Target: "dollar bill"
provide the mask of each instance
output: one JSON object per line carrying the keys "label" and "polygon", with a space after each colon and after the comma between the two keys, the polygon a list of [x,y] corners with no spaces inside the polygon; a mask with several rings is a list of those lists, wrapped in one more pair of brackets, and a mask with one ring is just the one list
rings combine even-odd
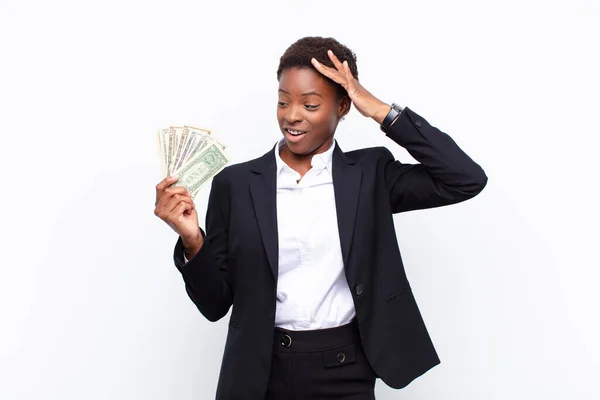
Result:
{"label": "dollar bill", "polygon": [[173,145],[175,141],[175,130],[169,127],[165,138],[166,140],[166,151],[165,155],[166,165],[166,174],[169,175],[171,174],[171,166],[172,154],[171,150]]}
{"label": "dollar bill", "polygon": [[180,168],[196,155],[198,151],[202,151],[210,142],[209,135],[210,135],[210,131],[204,129],[188,126],[184,126],[182,135],[187,142],[178,157],[178,159],[174,167],[175,171]]}
{"label": "dollar bill", "polygon": [[183,127],[171,126],[169,130],[168,138],[169,137],[168,143],[167,168],[167,174],[172,175],[175,169],[174,167],[177,160],[176,159],[177,154],[176,153],[178,146],[179,139],[182,133]]}
{"label": "dollar bill", "polygon": [[179,175],[180,179],[176,184],[185,186],[194,197],[205,182],[211,178],[217,173],[229,162],[224,152],[225,146],[212,136],[210,130],[185,125],[183,126],[174,126],[159,129],[156,138],[159,154],[159,164],[162,178],[171,175]]}
{"label": "dollar bill", "polygon": [[189,129],[187,130],[192,130],[197,134],[203,134],[210,135],[211,133],[211,131],[207,129],[199,128],[187,125],[183,127]]}
{"label": "dollar bill", "polygon": [[188,126],[189,131],[190,129],[190,134],[197,135],[202,135],[207,137],[208,143],[213,143],[215,144],[223,150],[225,150],[226,146],[221,143],[213,136],[211,131],[205,129]]}
{"label": "dollar bill", "polygon": [[229,161],[221,149],[216,143],[211,143],[205,150],[198,153],[184,166],[180,170],[175,171],[175,175],[179,176],[179,180],[175,185],[183,186],[195,197],[204,183],[215,175],[226,166]]}
{"label": "dollar bill", "polygon": [[187,142],[181,153],[179,158],[175,164],[175,170],[180,169],[189,159],[195,155],[195,151],[193,150],[200,139],[201,138],[192,136],[188,138]]}
{"label": "dollar bill", "polygon": [[166,177],[166,162],[165,158],[166,150],[166,144],[164,140],[165,138],[165,132],[169,130],[165,129],[159,129],[157,132],[157,142],[159,158],[159,165],[160,169],[161,177],[162,178]]}
{"label": "dollar bill", "polygon": [[181,159],[181,154],[183,150],[187,143],[189,134],[188,133],[188,128],[187,130],[185,126],[182,128],[180,136],[178,138],[178,142],[175,151],[175,161],[173,165],[173,170],[177,170],[177,165]]}

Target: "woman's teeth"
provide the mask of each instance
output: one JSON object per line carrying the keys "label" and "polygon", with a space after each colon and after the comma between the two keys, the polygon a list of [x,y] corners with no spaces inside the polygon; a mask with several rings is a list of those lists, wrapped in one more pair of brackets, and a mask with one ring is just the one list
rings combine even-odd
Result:
{"label": "woman's teeth", "polygon": [[286,129],[288,133],[289,133],[294,136],[298,136],[305,133],[307,132],[293,130],[287,129]]}

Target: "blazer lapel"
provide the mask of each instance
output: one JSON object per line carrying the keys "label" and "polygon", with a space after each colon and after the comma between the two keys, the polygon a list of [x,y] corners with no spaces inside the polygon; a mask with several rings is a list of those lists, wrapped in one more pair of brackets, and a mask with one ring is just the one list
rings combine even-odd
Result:
{"label": "blazer lapel", "polygon": [[347,267],[353,236],[362,175],[362,170],[356,165],[354,161],[344,154],[337,144],[333,156],[333,181],[339,233],[343,258],[344,266]]}
{"label": "blazer lapel", "polygon": [[253,175],[250,184],[250,190],[259,229],[265,249],[266,254],[275,279],[278,279],[278,241],[277,218],[276,195],[276,166],[274,149],[257,160],[251,168]]}

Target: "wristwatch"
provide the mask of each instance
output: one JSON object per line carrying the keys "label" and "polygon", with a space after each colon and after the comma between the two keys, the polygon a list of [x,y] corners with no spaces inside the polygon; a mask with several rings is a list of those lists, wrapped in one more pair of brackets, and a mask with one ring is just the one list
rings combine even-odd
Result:
{"label": "wristwatch", "polygon": [[382,122],[380,126],[381,130],[385,133],[387,133],[392,123],[402,112],[404,108],[400,106],[393,103],[392,102],[391,108],[389,112]]}

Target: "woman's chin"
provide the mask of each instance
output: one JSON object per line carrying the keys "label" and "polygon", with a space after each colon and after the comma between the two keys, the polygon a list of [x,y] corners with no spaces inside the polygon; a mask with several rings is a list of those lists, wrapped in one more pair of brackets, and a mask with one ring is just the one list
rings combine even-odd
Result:
{"label": "woman's chin", "polygon": [[287,148],[287,151],[295,156],[296,156],[300,157],[309,155],[311,153],[311,149],[304,143],[300,142],[294,142],[288,141],[286,137],[285,139],[285,143]]}

